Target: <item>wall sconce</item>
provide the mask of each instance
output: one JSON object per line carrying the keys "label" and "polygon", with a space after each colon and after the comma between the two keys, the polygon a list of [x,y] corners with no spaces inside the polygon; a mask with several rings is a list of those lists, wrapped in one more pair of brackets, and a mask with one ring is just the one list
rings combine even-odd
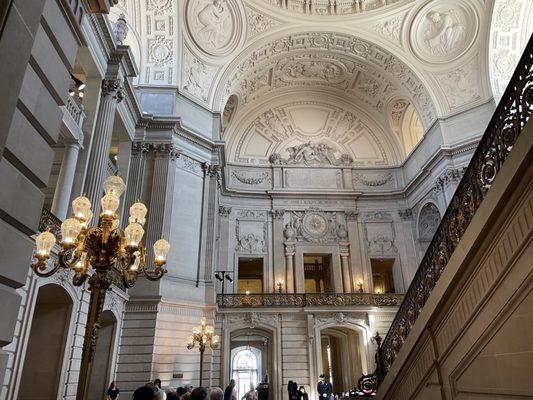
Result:
{"label": "wall sconce", "polygon": [[360,280],[357,284],[359,292],[362,293],[364,292],[363,285],[364,287],[364,283],[361,281]]}
{"label": "wall sconce", "polygon": [[277,280],[276,284],[278,289],[278,293],[282,293],[283,280]]}
{"label": "wall sconce", "polygon": [[87,85],[78,78],[71,73],[70,76],[71,78],[74,82],[78,91],[79,91],[83,90],[86,86]]}

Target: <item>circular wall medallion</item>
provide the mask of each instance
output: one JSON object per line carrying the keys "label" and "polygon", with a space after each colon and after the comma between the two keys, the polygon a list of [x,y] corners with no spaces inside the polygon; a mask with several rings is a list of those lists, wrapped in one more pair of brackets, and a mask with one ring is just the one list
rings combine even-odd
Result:
{"label": "circular wall medallion", "polygon": [[459,0],[442,2],[433,2],[422,8],[415,17],[411,24],[410,41],[413,52],[420,60],[430,63],[437,63],[448,62],[458,57],[470,48],[476,36],[478,28],[478,19],[475,10],[470,6]]}
{"label": "circular wall medallion", "polygon": [[325,235],[327,231],[328,223],[327,219],[323,215],[316,213],[311,213],[304,216],[303,221],[303,227],[304,232],[311,236],[315,238],[319,238]]}
{"label": "circular wall medallion", "polygon": [[225,55],[231,52],[237,45],[242,28],[241,27],[243,23],[238,7],[233,0],[189,0],[187,4],[187,25],[191,36],[199,48],[208,54],[215,56]]}

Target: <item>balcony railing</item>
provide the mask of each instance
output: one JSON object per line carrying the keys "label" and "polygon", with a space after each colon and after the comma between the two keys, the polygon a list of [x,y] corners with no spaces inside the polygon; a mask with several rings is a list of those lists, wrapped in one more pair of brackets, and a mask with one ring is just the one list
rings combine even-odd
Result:
{"label": "balcony railing", "polygon": [[383,360],[376,373],[382,372],[378,380],[382,379],[396,358],[431,293],[475,214],[507,158],[533,111],[533,36],[532,36],[512,78],[484,134],[428,248],[387,335],[384,340],[377,358]]}
{"label": "balcony railing", "polygon": [[271,307],[305,307],[328,306],[372,306],[376,307],[395,306],[400,306],[404,296],[400,294],[347,293],[326,293],[296,294],[274,293],[265,293],[261,294],[217,294],[217,304],[219,308],[248,308]]}
{"label": "balcony railing", "polygon": [[77,103],[72,96],[67,96],[67,101],[65,105],[66,109],[77,125],[77,126],[81,128],[83,124],[83,122],[85,118],[85,113],[83,109],[83,106]]}

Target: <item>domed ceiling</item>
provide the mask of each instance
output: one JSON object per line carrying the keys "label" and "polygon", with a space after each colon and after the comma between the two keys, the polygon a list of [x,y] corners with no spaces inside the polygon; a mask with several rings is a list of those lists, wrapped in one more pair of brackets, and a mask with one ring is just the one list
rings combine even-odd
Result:
{"label": "domed ceiling", "polygon": [[[505,72],[514,64],[532,21],[533,3],[527,0],[313,0],[119,0],[119,5],[113,8],[112,19],[124,12],[130,26],[129,42],[138,55],[141,74],[135,83],[143,86],[174,87],[182,94],[212,111],[223,113],[224,129],[222,139],[226,141],[228,163],[267,165],[273,162],[295,162],[294,153],[297,148],[319,149],[333,163],[352,161],[353,166],[398,165],[437,118],[445,118],[489,101],[505,82]],[[490,33],[498,42],[487,40]]]}

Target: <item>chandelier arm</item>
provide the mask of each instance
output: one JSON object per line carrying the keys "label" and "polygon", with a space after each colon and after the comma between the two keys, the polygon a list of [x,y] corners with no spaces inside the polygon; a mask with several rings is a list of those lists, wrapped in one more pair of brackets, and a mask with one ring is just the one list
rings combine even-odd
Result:
{"label": "chandelier arm", "polygon": [[168,271],[162,267],[156,266],[154,270],[151,270],[143,269],[144,274],[147,279],[152,281],[156,281],[162,278],[162,276]]}
{"label": "chandelier arm", "polygon": [[46,258],[41,260],[42,259],[37,259],[37,261],[31,264],[31,267],[35,274],[39,276],[40,277],[49,277],[56,273],[59,269],[60,265],[58,261],[54,262],[51,270],[44,272],[49,264],[47,261],[48,261],[49,257]]}

